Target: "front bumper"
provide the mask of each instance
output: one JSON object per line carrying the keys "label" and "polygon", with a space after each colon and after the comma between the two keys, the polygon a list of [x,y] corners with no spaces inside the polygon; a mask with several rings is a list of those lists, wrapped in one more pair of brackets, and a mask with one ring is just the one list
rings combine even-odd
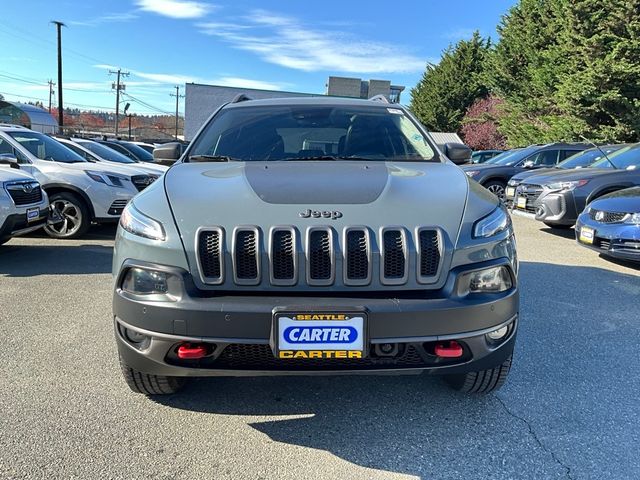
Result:
{"label": "front bumper", "polygon": [[26,215],[26,208],[25,213],[13,214],[8,216],[0,227],[0,238],[23,235],[37,230],[46,225],[49,212],[48,207],[40,208],[40,214],[38,218],[28,222]]}
{"label": "front bumper", "polygon": [[[491,368],[502,363],[512,352],[517,328],[519,297],[517,286],[502,294],[486,294],[456,299],[446,293],[447,287],[438,292],[416,292],[408,296],[398,292],[398,298],[388,298],[366,293],[328,296],[284,294],[214,294],[197,291],[186,271],[183,275],[186,291],[177,302],[154,302],[134,298],[117,287],[113,304],[116,337],[120,356],[131,367],[145,373],[173,376],[270,375],[376,373],[460,373]],[[370,356],[357,361],[333,359],[310,362],[274,359],[270,345],[273,312],[278,306],[302,312],[330,307],[334,311],[360,309],[367,311]],[[175,354],[178,345],[184,342],[211,344],[213,351],[210,356],[194,362],[178,360]],[[463,347],[464,355],[459,358],[442,359],[430,353],[434,342],[456,339]],[[397,348],[397,357],[376,358],[373,347],[380,344],[394,344]],[[127,339],[123,332],[125,328],[149,336],[141,348]],[[485,334],[503,326],[509,326],[509,333],[498,343],[491,342]]]}
{"label": "front bumper", "polygon": [[[575,230],[576,240],[580,245],[607,256],[635,262],[640,262],[640,225],[635,225],[622,223],[604,224],[590,219],[589,215],[587,213],[580,215],[577,221]],[[587,227],[594,230],[593,243],[588,243],[583,239],[581,239],[581,232],[583,227]]]}

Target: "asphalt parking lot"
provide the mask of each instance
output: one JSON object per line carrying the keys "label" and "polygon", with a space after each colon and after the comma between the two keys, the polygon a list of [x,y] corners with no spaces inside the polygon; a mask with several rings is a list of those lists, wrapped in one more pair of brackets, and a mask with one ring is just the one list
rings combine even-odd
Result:
{"label": "asphalt parking lot", "polygon": [[599,258],[596,253],[575,245],[572,232],[552,231],[531,220],[514,217],[521,262],[522,312],[514,367],[506,386],[495,395],[470,397],[451,392],[435,377],[228,378],[197,381],[180,395],[153,400],[131,393],[121,378],[112,334],[110,267],[114,227],[99,227],[81,241],[54,241],[42,236],[14,239],[0,248],[0,368],[0,478],[346,478],[421,478],[425,479],[482,478],[640,478],[640,354],[640,268]]}

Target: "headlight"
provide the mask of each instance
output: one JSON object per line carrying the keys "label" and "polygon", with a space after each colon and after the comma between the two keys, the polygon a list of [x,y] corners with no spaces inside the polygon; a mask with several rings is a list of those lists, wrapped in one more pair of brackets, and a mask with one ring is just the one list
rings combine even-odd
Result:
{"label": "headlight", "polygon": [[123,291],[131,294],[147,296],[150,300],[163,301],[176,301],[181,289],[180,285],[181,279],[177,276],[170,273],[138,267],[134,267],[127,270],[122,282],[121,287]]}
{"label": "headlight", "polygon": [[518,181],[514,179],[510,179],[508,183],[509,186],[516,186],[520,183]]}
{"label": "headlight", "polygon": [[511,220],[508,214],[502,205],[499,205],[492,213],[476,222],[473,228],[473,238],[484,238],[493,236],[507,229],[511,225]]}
{"label": "headlight", "polygon": [[132,234],[154,240],[165,240],[165,232],[161,223],[141,213],[134,207],[132,203],[129,203],[125,208],[120,218],[120,224],[123,229]]}
{"label": "headlight", "polygon": [[466,170],[465,172],[467,176],[472,177],[474,177],[480,174],[480,171],[478,170]]}
{"label": "headlight", "polygon": [[102,183],[114,187],[123,188],[124,186],[123,182],[128,181],[127,177],[110,172],[91,171],[89,170],[84,172],[93,180],[97,182]]}
{"label": "headlight", "polygon": [[625,219],[625,223],[633,224],[636,225],[640,225],[640,213],[635,213],[630,216],[626,221]]}
{"label": "headlight", "polygon": [[512,288],[513,282],[508,267],[503,265],[461,274],[458,283],[458,294],[462,296],[475,293],[498,293],[506,291]]}
{"label": "headlight", "polygon": [[577,180],[579,181],[561,182],[556,182],[549,184],[545,185],[547,189],[554,191],[571,191],[578,187],[583,186],[587,184],[589,180]]}

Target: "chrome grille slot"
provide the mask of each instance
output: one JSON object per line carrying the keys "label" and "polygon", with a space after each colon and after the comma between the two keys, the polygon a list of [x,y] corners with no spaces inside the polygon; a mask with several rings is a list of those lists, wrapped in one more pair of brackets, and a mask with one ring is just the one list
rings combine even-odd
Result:
{"label": "chrome grille slot", "polygon": [[233,257],[234,263],[234,278],[236,283],[246,285],[253,285],[258,284],[260,280],[259,271],[259,236],[257,228],[240,228],[235,231],[234,246],[234,253]]}
{"label": "chrome grille slot", "polygon": [[344,283],[350,285],[366,285],[370,283],[371,279],[371,256],[370,249],[369,234],[367,229],[354,227],[346,230],[344,244],[345,253],[343,266],[344,270]]}
{"label": "chrome grille slot", "polygon": [[429,229],[420,229],[418,232],[418,256],[419,260],[418,267],[418,276],[419,280],[424,281],[435,278],[438,272],[441,258],[440,243],[439,235],[437,230]]}
{"label": "chrome grille slot", "polygon": [[223,236],[222,229],[209,230],[201,231],[198,237],[198,258],[201,274],[206,283],[221,283],[223,279]]}
{"label": "chrome grille slot", "polygon": [[331,229],[327,228],[313,228],[308,231],[307,246],[307,282],[311,285],[331,285],[334,280],[335,265],[334,262],[334,248],[333,235]]}
{"label": "chrome grille slot", "polygon": [[34,204],[42,202],[43,196],[40,184],[34,181],[27,181],[25,182],[20,182],[5,184],[5,188],[16,206],[20,206]]}
{"label": "chrome grille slot", "polygon": [[625,220],[629,214],[620,212],[609,212],[592,209],[589,212],[590,218],[601,223],[619,223]]}
{"label": "chrome grille slot", "polygon": [[382,270],[382,283],[387,284],[404,284],[407,280],[407,270],[408,264],[407,260],[406,237],[404,230],[395,228],[383,229],[382,236],[382,260],[381,264]]}
{"label": "chrome grille slot", "polygon": [[289,227],[277,227],[272,230],[270,248],[270,267],[271,283],[275,285],[295,285],[297,278],[296,241],[294,228]]}

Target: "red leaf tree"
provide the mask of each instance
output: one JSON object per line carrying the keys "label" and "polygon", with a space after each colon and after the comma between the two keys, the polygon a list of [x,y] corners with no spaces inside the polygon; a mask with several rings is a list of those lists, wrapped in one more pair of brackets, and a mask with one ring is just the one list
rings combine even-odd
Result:
{"label": "red leaf tree", "polygon": [[498,131],[498,124],[501,113],[501,107],[504,102],[501,98],[489,94],[488,97],[477,99],[468,109],[462,121],[461,133],[466,144],[471,148],[475,150],[502,149],[506,148],[506,138]]}

